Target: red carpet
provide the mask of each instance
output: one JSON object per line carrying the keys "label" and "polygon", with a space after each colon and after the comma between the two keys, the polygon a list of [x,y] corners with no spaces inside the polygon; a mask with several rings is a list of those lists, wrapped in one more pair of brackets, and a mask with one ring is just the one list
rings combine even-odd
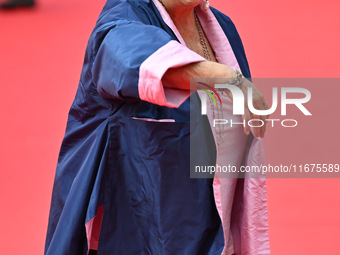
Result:
{"label": "red carpet", "polygon": [[[105,1],[73,0],[41,0],[36,8],[24,10],[0,11],[0,82],[2,90],[0,94],[1,123],[0,174],[0,185],[1,253],[15,255],[27,254],[31,255],[42,254],[47,224],[51,193],[59,149],[64,133],[68,111],[76,90],[87,40]],[[254,77],[339,77],[340,42],[339,29],[339,2],[335,0],[326,0],[272,1],[266,0],[254,1],[250,0],[234,1],[211,0],[211,4],[230,15],[236,24],[243,39],[251,68]],[[273,255],[317,255],[321,254],[334,255],[340,254],[340,248],[337,240],[340,227],[340,179],[268,179],[270,234]],[[285,151],[287,138],[273,132],[268,132],[265,142],[268,161],[279,162],[283,157],[286,163],[300,156],[293,152],[303,151],[319,163],[340,163],[338,148],[339,139],[338,128],[328,126],[326,122],[315,132],[311,130],[303,130],[310,141],[313,137],[314,143],[307,143],[305,138],[299,141],[300,136],[290,137],[291,141],[295,141],[290,151]],[[330,93],[335,101],[340,94],[338,90]],[[331,108],[334,116],[339,116],[339,108]],[[329,98],[325,98],[319,105],[330,104]],[[339,162],[327,162],[335,159]]]}

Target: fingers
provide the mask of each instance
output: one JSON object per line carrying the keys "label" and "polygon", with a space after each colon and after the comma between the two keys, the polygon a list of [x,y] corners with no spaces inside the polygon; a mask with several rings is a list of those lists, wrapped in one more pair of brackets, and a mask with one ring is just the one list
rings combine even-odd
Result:
{"label": "fingers", "polygon": [[261,133],[261,128],[262,124],[261,121],[258,120],[260,119],[259,115],[252,115],[252,119],[253,133],[255,137],[260,137]]}
{"label": "fingers", "polygon": [[266,114],[265,116],[261,116],[261,120],[265,123],[264,124],[261,128],[260,137],[263,138],[264,138],[264,137],[266,130],[267,121],[266,121],[268,117]]}
{"label": "fingers", "polygon": [[249,110],[246,110],[246,114],[243,115],[243,119],[245,120],[245,124],[244,131],[246,135],[249,135],[250,131],[251,126],[252,127],[253,135],[258,138],[259,137],[264,138],[264,137],[266,130],[267,121],[266,121],[268,117],[267,115],[260,115],[262,116],[252,114]]}

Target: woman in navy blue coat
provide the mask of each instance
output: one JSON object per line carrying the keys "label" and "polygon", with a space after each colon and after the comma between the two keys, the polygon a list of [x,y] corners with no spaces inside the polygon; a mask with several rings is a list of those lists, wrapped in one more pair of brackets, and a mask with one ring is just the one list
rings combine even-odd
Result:
{"label": "woman in navy blue coat", "polygon": [[[218,152],[207,116],[200,114],[200,98],[197,92],[190,92],[190,78],[236,78],[238,69],[246,77],[251,77],[242,44],[234,25],[228,17],[199,0],[162,0],[108,0],[101,13],[89,40],[77,94],[70,110],[66,131],[59,157],[53,191],[45,250],[46,255],[86,255],[90,250],[102,254],[128,255],[139,254],[165,255],[226,254],[268,254],[266,215],[265,183],[261,182],[252,186],[263,193],[262,201],[263,207],[259,212],[264,213],[258,225],[258,234],[255,229],[241,230],[243,210],[243,198],[235,205],[236,197],[244,197],[243,189],[245,181],[235,183],[234,194],[219,198],[229,203],[230,211],[227,217],[233,219],[231,212],[235,212],[235,221],[230,220],[228,228],[222,228],[221,220],[213,187],[213,179],[204,178],[190,179],[190,137],[196,136],[200,142],[194,156],[203,164],[215,165]],[[253,140],[253,135],[249,135],[249,127],[245,127],[242,153],[248,153],[244,146]],[[265,108],[261,94],[256,90],[254,101],[258,108]],[[190,128],[190,103],[195,110],[191,112],[198,124],[194,132]],[[254,131],[255,136],[262,137],[264,131],[259,128]],[[243,88],[254,86],[248,81],[244,81]],[[252,237],[243,240],[245,230]],[[262,243],[254,243],[255,238]]]}

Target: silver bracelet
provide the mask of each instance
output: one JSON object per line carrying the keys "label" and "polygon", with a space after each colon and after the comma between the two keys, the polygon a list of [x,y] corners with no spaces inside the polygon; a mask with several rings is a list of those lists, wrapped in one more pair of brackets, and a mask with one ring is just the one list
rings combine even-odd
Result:
{"label": "silver bracelet", "polygon": [[234,71],[236,75],[236,77],[232,79],[229,83],[230,85],[234,85],[239,87],[243,82],[244,75],[243,77],[242,73],[237,70],[234,70]]}

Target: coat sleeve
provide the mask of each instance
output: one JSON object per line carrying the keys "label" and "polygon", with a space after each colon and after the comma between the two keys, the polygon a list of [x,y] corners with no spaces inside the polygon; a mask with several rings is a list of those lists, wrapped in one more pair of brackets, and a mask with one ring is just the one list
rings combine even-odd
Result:
{"label": "coat sleeve", "polygon": [[100,95],[106,98],[125,101],[134,100],[141,100],[164,106],[173,107],[179,107],[190,95],[189,91],[171,89],[163,87],[161,80],[164,74],[168,69],[182,66],[188,64],[205,60],[205,59],[170,37],[170,35],[160,28],[152,25],[147,25],[134,21],[119,21],[109,31],[104,38],[96,54],[92,67],[92,75],[93,81]]}

